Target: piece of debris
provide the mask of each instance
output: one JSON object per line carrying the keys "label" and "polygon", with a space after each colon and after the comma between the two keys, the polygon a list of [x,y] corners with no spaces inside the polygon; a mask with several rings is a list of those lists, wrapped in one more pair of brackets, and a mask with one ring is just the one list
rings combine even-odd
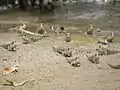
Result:
{"label": "piece of debris", "polygon": [[14,30],[20,35],[24,34],[22,33],[24,32],[20,30],[26,29],[27,29],[27,28],[26,24],[22,23],[22,25],[17,26],[13,28],[9,28],[8,30]]}
{"label": "piece of debris", "polygon": [[54,51],[59,53],[60,54],[61,54],[66,57],[71,57],[72,55],[72,51],[70,47],[65,47],[67,48],[63,47],[58,47],[54,46],[52,47]]}
{"label": "piece of debris", "polygon": [[4,67],[2,74],[3,76],[4,74],[4,76],[9,74],[13,72],[17,72],[18,66],[18,64],[15,65],[11,67]]}
{"label": "piece of debris", "polygon": [[67,33],[67,34],[65,38],[65,42],[71,42],[72,40],[71,35],[70,37],[70,33]]}
{"label": "piece of debris", "polygon": [[66,60],[67,60],[70,65],[71,63],[71,66],[78,67],[82,66],[81,65],[80,60],[79,62],[79,57],[72,57],[70,58],[66,58]]}
{"label": "piece of debris", "polygon": [[97,56],[97,54],[93,55],[90,56],[86,55],[89,61],[96,64],[99,64],[99,59],[101,58]]}
{"label": "piece of debris", "polygon": [[1,84],[7,86],[12,86],[17,87],[15,86],[20,86],[24,85],[27,81],[28,80],[25,80],[19,83],[17,83],[14,81],[9,80],[5,79],[8,83],[6,84]]}
{"label": "piece of debris", "polygon": [[[21,34],[20,36],[23,36],[24,34],[29,35],[42,36],[44,36],[46,34],[46,30],[44,35],[31,32],[26,30],[26,28],[27,28],[25,24],[21,25],[23,26],[18,26],[15,28],[13,29],[15,30]],[[11,30],[12,30],[12,29],[11,28]]]}
{"label": "piece of debris", "polygon": [[111,54],[120,53],[120,51],[111,50],[107,48],[100,46],[98,46],[100,47],[95,50],[98,51],[98,55],[107,55]]}
{"label": "piece of debris", "polygon": [[11,43],[1,45],[2,47],[10,51],[16,51],[17,49],[17,44],[16,46],[15,42],[11,42]]}
{"label": "piece of debris", "polygon": [[116,69],[120,69],[120,65],[114,65],[108,64],[111,68]]}

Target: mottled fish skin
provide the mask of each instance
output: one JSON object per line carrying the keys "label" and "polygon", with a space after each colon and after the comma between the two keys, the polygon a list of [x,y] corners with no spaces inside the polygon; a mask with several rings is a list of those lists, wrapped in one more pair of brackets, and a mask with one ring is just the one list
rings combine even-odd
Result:
{"label": "mottled fish skin", "polygon": [[103,47],[99,47],[99,48],[95,50],[98,51],[99,55],[106,55],[113,54],[120,53],[120,51],[111,50]]}
{"label": "mottled fish skin", "polygon": [[12,42],[8,44],[5,44],[1,45],[2,47],[10,51],[16,51],[17,49],[17,45],[13,44],[16,42]]}
{"label": "mottled fish skin", "polygon": [[70,58],[66,58],[67,62],[72,66],[76,67],[80,67],[81,65],[80,61],[78,59],[80,58],[76,57],[72,57]]}
{"label": "mottled fish skin", "polygon": [[72,50],[69,49],[71,48],[58,47],[54,46],[52,47],[55,52],[57,52],[65,57],[71,57],[72,55]]}
{"label": "mottled fish skin", "polygon": [[86,55],[89,61],[96,64],[100,64],[99,63],[100,56],[99,58],[96,54],[91,56]]}

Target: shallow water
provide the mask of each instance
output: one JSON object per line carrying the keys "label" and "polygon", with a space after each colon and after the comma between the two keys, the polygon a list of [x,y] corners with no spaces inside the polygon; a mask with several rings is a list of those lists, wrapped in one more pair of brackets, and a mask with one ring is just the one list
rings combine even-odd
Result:
{"label": "shallow water", "polygon": [[[120,28],[120,9],[119,9],[120,7],[114,6],[109,4],[105,5],[101,5],[89,3],[78,2],[78,3],[71,4],[66,6],[67,5],[61,5],[60,8],[55,8],[57,9],[53,12],[55,13],[45,14],[40,14],[40,13],[36,11],[28,12],[22,12],[18,10],[8,10],[3,13],[0,13],[0,20],[18,20],[23,19],[34,20],[50,23],[57,23],[67,25],[75,25],[83,27],[85,27],[89,25],[91,23],[96,27],[98,27],[107,30],[111,30],[115,29],[115,30]],[[68,8],[68,12],[66,12],[66,8]]]}
{"label": "shallow water", "polygon": [[[85,31],[88,27],[91,22],[95,28],[99,28],[104,31],[108,30],[109,31],[119,31],[120,29],[120,7],[109,4],[104,5],[89,3],[77,2],[79,3],[70,4],[66,6],[67,5],[62,5],[59,7],[57,7],[53,13],[45,14],[40,14],[39,10],[33,11],[23,12],[17,9],[8,10],[0,13],[0,20],[14,21],[18,20],[16,21],[24,20],[42,22],[46,23],[61,24],[68,28],[70,27],[74,27],[79,29],[69,29],[69,31],[78,33],[80,31]],[[91,42],[87,36],[88,39],[87,39],[83,36],[86,42]],[[66,8],[68,8],[68,12],[66,12]],[[81,37],[79,36],[75,36],[75,38]],[[120,34],[116,35],[119,36]]]}

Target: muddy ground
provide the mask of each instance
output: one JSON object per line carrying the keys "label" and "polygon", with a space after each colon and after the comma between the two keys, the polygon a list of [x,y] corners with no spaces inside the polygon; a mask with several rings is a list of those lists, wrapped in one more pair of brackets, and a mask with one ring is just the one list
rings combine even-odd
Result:
{"label": "muddy ground", "polygon": [[[119,90],[120,88],[120,76],[119,78],[120,70],[118,69],[114,69],[109,67],[108,64],[120,64],[120,53],[104,56],[100,56],[100,63],[98,64],[94,64],[88,61],[86,56],[84,55],[87,50],[94,51],[95,51],[96,47],[98,46],[92,37],[90,37],[84,36],[88,38],[86,39],[85,39],[80,35],[78,40],[73,40],[73,42],[68,43],[64,43],[64,39],[62,35],[59,39],[55,36],[48,37],[44,38],[43,39],[33,43],[29,44],[20,44],[22,43],[22,39],[14,33],[12,32],[8,32],[4,33],[0,33],[0,42],[9,43],[7,42],[15,41],[17,42],[19,49],[15,52],[11,52],[1,47],[0,48],[0,69],[2,74],[2,70],[4,66],[14,65],[16,59],[19,63],[18,70],[18,72],[12,73],[4,77],[1,73],[0,75],[0,89],[3,90]],[[79,67],[74,67],[69,64],[63,56],[53,51],[52,47],[53,45],[62,46],[60,45],[70,46],[81,50],[81,52],[82,53],[76,54],[80,56],[80,60],[81,66]],[[28,79],[28,81],[22,86],[14,87],[1,85],[4,83],[6,83],[4,79],[6,79],[13,80],[17,82],[20,82],[26,79]],[[115,47],[119,49],[120,43],[116,43],[117,46]],[[73,38],[76,39],[75,35]],[[86,41],[88,43],[83,43]]]}
{"label": "muddy ground", "polygon": [[[59,45],[63,43],[63,42],[64,41],[51,38],[44,38],[44,39],[34,43],[26,45],[20,44],[22,42],[20,38],[14,33],[1,33],[0,38],[2,42],[7,42],[15,40],[17,41],[19,49],[15,52],[10,52],[2,48],[0,49],[1,55],[0,53],[1,61],[1,71],[4,65],[13,65],[15,60],[18,60],[20,65],[19,66],[18,71],[19,72],[10,74],[11,75],[3,76],[1,74],[0,83],[5,83],[4,77],[5,78],[19,82],[26,79],[27,78],[29,78],[29,80],[26,84],[22,86],[14,87],[0,85],[1,89],[2,90],[7,90],[13,89],[18,90],[23,89],[28,90],[26,89],[37,90],[74,90],[81,90],[79,89],[86,90],[111,90],[115,90],[120,88],[119,83],[119,70],[115,70],[110,68],[107,64],[110,63],[120,63],[119,58],[120,58],[120,54],[116,54],[107,56],[102,56],[100,59],[100,64],[95,65],[95,64],[90,63],[83,54],[79,55],[81,56],[81,67],[73,67],[69,65],[64,57],[60,55],[53,51],[51,47],[54,45]],[[80,46],[83,48],[88,47],[91,49],[95,49],[94,44],[90,44],[85,46]],[[7,59],[7,61],[3,61],[3,59]]]}

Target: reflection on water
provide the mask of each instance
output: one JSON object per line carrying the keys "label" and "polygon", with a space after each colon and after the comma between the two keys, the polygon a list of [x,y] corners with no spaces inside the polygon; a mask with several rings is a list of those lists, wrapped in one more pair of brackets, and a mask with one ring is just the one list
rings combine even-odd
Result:
{"label": "reflection on water", "polygon": [[[66,25],[70,24],[71,25],[87,26],[91,23],[97,27],[107,30],[111,30],[115,29],[115,30],[120,28],[120,11],[119,7],[117,7],[110,5],[106,5],[90,4],[86,3],[88,4],[82,2],[78,2],[78,3],[71,4],[66,6],[67,5],[61,5],[60,9],[59,7],[53,12],[55,13],[45,14],[41,14],[38,12],[23,12],[17,11],[9,12],[11,11],[6,11],[6,13],[0,14],[0,19],[7,20],[13,20],[18,19],[18,20],[22,19],[29,20],[34,20],[32,19],[38,20],[43,22],[52,23],[58,23]],[[67,11],[66,12],[66,7],[69,10]]]}
{"label": "reflection on water", "polygon": [[[78,3],[71,5],[67,6],[69,7],[68,15],[67,13],[67,19],[65,20],[64,18],[65,22],[67,20],[71,21],[70,22],[70,23],[75,24],[75,23],[77,24],[79,23],[81,25],[85,25],[91,23],[92,23],[99,27],[109,28],[110,30],[110,28],[113,29],[113,28],[117,29],[119,28],[120,20],[120,11],[119,7],[115,7],[110,5],[104,6],[106,5],[99,5],[91,4],[87,4],[79,2],[80,3]],[[59,19],[61,15],[61,14],[62,13],[58,11]],[[62,17],[61,20],[63,21]]]}

